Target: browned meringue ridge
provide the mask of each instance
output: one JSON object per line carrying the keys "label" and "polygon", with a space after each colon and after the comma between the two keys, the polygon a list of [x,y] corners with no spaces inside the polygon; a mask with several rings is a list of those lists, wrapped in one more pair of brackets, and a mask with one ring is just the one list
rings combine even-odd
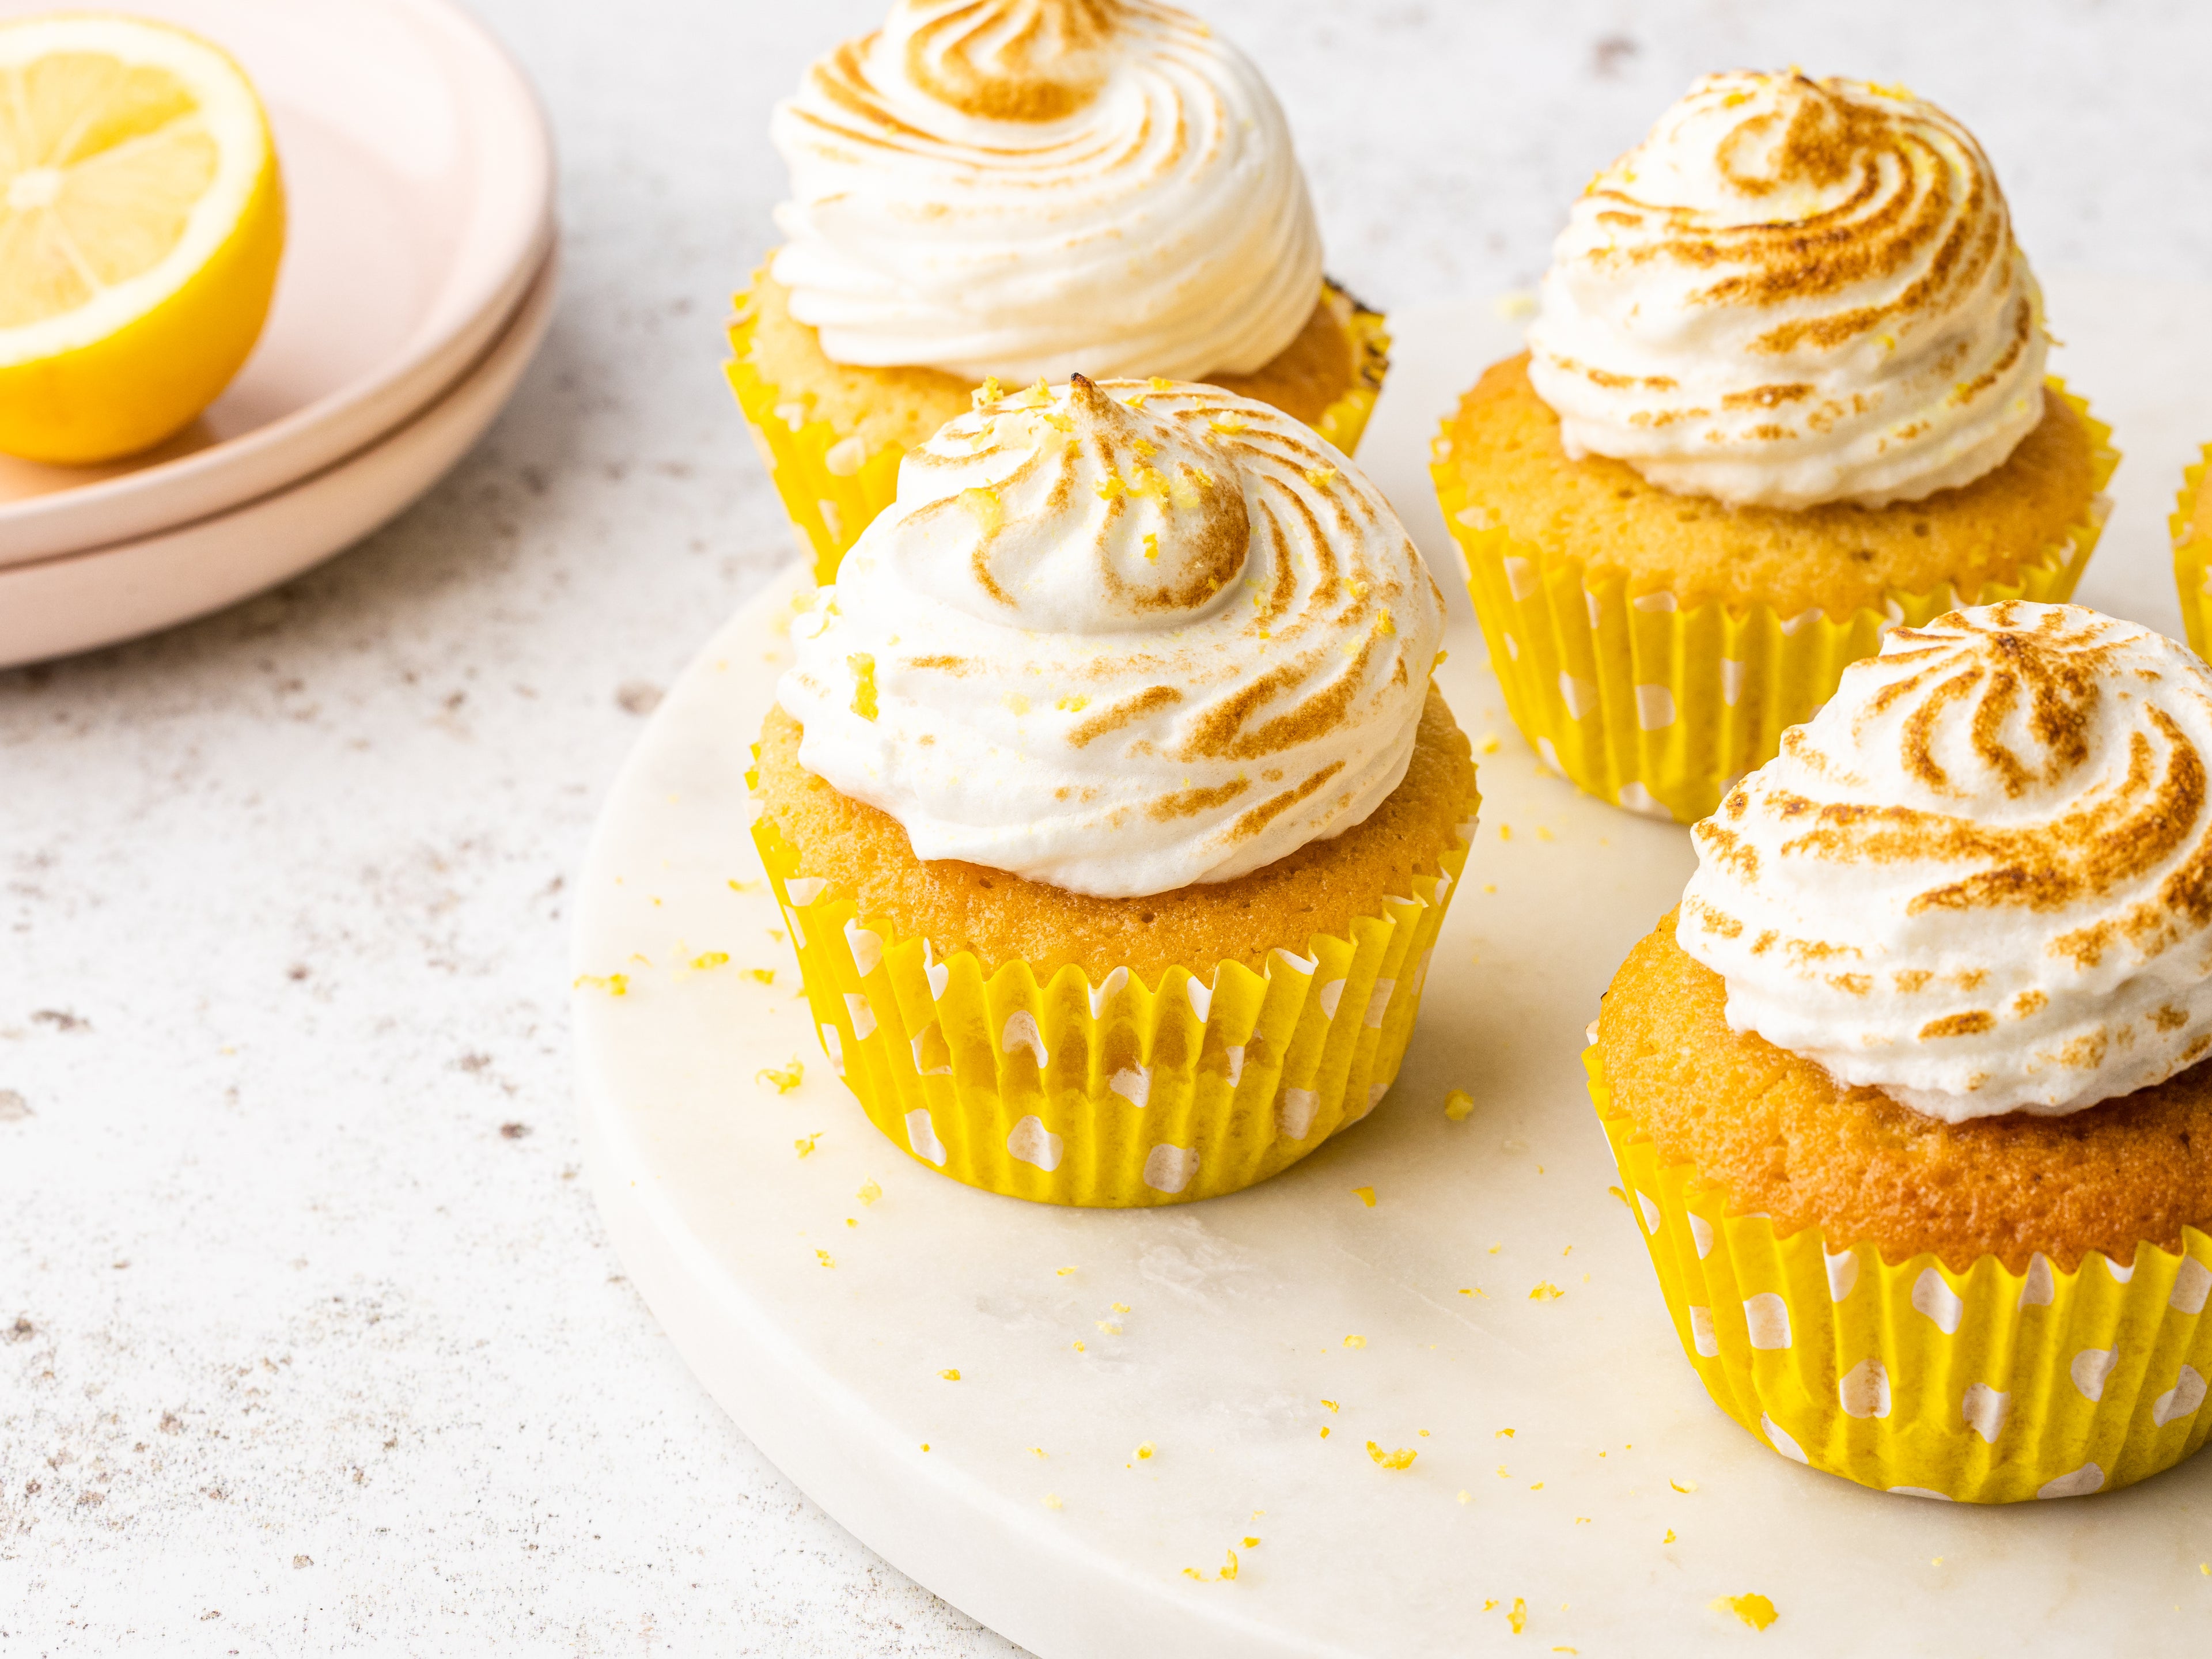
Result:
{"label": "browned meringue ridge", "polygon": [[[1756,202],[1805,189],[1823,192],[1827,204],[1804,217],[1780,216],[1770,222],[1735,223],[1706,206],[1647,199],[1642,181],[1609,173],[1591,185],[1599,222],[1621,234],[1621,246],[1607,258],[1631,264],[1668,263],[1717,274],[1689,296],[1694,304],[1775,306],[1787,301],[1833,296],[1920,266],[1920,275],[1892,298],[1821,316],[1781,320],[1753,341],[1754,349],[1781,355],[1809,345],[1828,349],[1949,307],[1974,290],[2011,248],[2008,208],[1980,145],[1954,118],[1927,104],[1872,104],[1851,95],[1846,81],[1816,81],[1793,69],[1784,78],[1798,96],[1784,112],[1758,108],[1736,125],[1717,146],[1717,169],[1733,191]],[[1731,395],[1742,405],[1772,407],[1802,400],[1812,387],[1780,383]],[[1937,136],[1972,161],[1960,194]],[[2014,320],[2014,356],[2024,344],[2033,319],[2024,297]]]}

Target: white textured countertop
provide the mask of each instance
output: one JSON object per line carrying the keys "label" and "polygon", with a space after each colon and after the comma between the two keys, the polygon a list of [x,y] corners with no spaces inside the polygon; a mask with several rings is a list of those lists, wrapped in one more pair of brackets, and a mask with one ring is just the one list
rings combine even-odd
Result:
{"label": "white textured countertop", "polygon": [[[815,49],[872,21],[879,2],[497,0],[477,8],[539,81],[563,154],[568,287],[547,351],[494,434],[425,503],[353,553],[274,595],[155,640],[0,680],[0,1653],[672,1652],[943,1656],[1012,1650],[871,1556],[781,1480],[695,1385],[622,1275],[577,1176],[564,1020],[566,884],[639,718],[720,617],[788,556],[788,536],[716,368],[725,294],[765,249],[781,173],[763,137],[767,110]],[[1967,120],[1996,160],[2029,254],[2045,267],[2212,279],[2212,226],[2195,198],[2212,158],[2200,93],[2212,15],[2179,3],[1863,4],[1517,4],[1398,0],[1212,0],[1204,9],[1267,67],[1301,137],[1338,276],[1386,307],[1529,283],[1571,194],[1703,69],[1790,62],[1907,82]]]}

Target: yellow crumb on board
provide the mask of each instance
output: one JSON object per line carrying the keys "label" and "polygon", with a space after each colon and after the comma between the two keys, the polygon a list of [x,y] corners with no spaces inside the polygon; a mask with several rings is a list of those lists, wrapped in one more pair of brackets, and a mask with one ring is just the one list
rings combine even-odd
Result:
{"label": "yellow crumb on board", "polygon": [[948,1368],[940,1370],[937,1375],[943,1380],[956,1382],[962,1380],[962,1375],[958,1368]]}
{"label": "yellow crumb on board", "polygon": [[763,1068],[757,1073],[756,1083],[772,1087],[780,1094],[787,1093],[799,1087],[803,1079],[804,1066],[795,1055],[789,1066],[783,1068]]}
{"label": "yellow crumb on board", "polygon": [[1402,1470],[1411,1466],[1419,1455],[1415,1449],[1401,1448],[1386,1451],[1373,1440],[1366,1442],[1366,1449],[1372,1461],[1386,1469]]}
{"label": "yellow crumb on board", "polygon": [[1503,1427],[1495,1431],[1494,1437],[1513,1438],[1516,1431],[1511,1427]]}
{"label": "yellow crumb on board", "polygon": [[1323,1425],[1319,1431],[1319,1437],[1325,1439],[1329,1437],[1331,1431],[1330,1426]]}
{"label": "yellow crumb on board", "polygon": [[1529,1291],[1529,1299],[1541,1301],[1558,1299],[1565,1294],[1550,1281],[1540,1281]]}
{"label": "yellow crumb on board", "polygon": [[1454,1089],[1448,1092],[1443,1105],[1443,1111],[1448,1120],[1455,1122],[1464,1121],[1471,1114],[1474,1104],[1472,1096],[1464,1090]]}
{"label": "yellow crumb on board", "polygon": [[1222,1581],[1234,1581],[1238,1576],[1240,1566],[1238,1558],[1233,1549],[1225,1552],[1224,1565],[1218,1574]]}
{"label": "yellow crumb on board", "polygon": [[1073,1351],[1082,1352],[1085,1351],[1085,1346],[1079,1339],[1073,1342]]}
{"label": "yellow crumb on board", "polygon": [[1352,1334],[1346,1336],[1342,1346],[1348,1349],[1364,1349],[1368,1343],[1364,1335]]}
{"label": "yellow crumb on board", "polygon": [[1332,1413],[1336,1413],[1340,1409],[1338,1402],[1323,1397],[1319,1402]]}
{"label": "yellow crumb on board", "polygon": [[1139,1443],[1135,1449],[1134,1456],[1138,1461],[1146,1461],[1151,1459],[1155,1454],[1157,1449],[1154,1443],[1148,1440]]}
{"label": "yellow crumb on board", "polygon": [[797,1156],[802,1159],[808,1156],[815,1150],[822,1132],[816,1133],[795,1139],[793,1143]]}
{"label": "yellow crumb on board", "polygon": [[1358,1197],[1365,1207],[1373,1208],[1376,1203],[1375,1190],[1371,1186],[1361,1186],[1352,1189],[1355,1195]]}
{"label": "yellow crumb on board", "polygon": [[872,1177],[866,1180],[855,1194],[863,1206],[871,1206],[882,1196],[882,1189],[875,1179]]}
{"label": "yellow crumb on board", "polygon": [[834,1269],[836,1266],[835,1261],[827,1250],[817,1249],[815,1252],[820,1266],[826,1268]]}
{"label": "yellow crumb on board", "polygon": [[1523,1598],[1515,1597],[1508,1614],[1508,1621],[1512,1632],[1517,1635],[1524,1631],[1527,1620],[1525,1601]]}
{"label": "yellow crumb on board", "polygon": [[1671,1544],[1677,1541],[1677,1535],[1673,1528],[1668,1528],[1665,1533],[1662,1540],[1662,1544]]}
{"label": "yellow crumb on board", "polygon": [[1710,1605],[1712,1610],[1731,1613],[1755,1630],[1764,1630],[1774,1623],[1778,1616],[1771,1601],[1762,1595],[1746,1594],[1717,1598]]}
{"label": "yellow crumb on board", "polygon": [[1242,1547],[1247,1549],[1255,1548],[1259,1547],[1261,1540],[1258,1536],[1248,1536],[1242,1538]]}
{"label": "yellow crumb on board", "polygon": [[1078,1271],[1074,1266],[1062,1267],[1056,1270],[1056,1276],[1067,1276]]}

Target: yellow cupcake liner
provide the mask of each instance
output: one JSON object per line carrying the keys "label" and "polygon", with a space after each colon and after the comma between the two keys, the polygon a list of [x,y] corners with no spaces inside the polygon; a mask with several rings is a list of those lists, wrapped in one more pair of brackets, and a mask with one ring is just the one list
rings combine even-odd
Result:
{"label": "yellow cupcake liner", "polygon": [[2212,1279],[2212,1237],[2189,1227],[2178,1253],[2142,1243],[2129,1265],[2093,1252],[2069,1273],[2037,1255],[2021,1275],[1986,1255],[1961,1273],[1926,1253],[1893,1266],[1870,1242],[1830,1243],[1818,1227],[1779,1238],[1767,1216],[1729,1214],[1724,1190],[1687,1165],[1662,1164],[1656,1144],[1613,1107],[1595,1047],[1584,1050],[1590,1091],[1685,1352],[1719,1407],[1782,1455],[1881,1491],[1984,1504],[2076,1496],[2125,1486],[2172,1467],[2202,1447],[2212,1422],[2204,1401],[2212,1369],[2212,1322],[2203,1316]]}
{"label": "yellow cupcake liner", "polygon": [[2212,444],[2201,449],[2199,459],[2187,468],[2170,522],[2177,591],[2188,644],[2202,659],[2212,654],[2212,538],[2198,528],[2198,502],[2209,463],[2212,463]]}
{"label": "yellow cupcake liner", "polygon": [[1375,1108],[1395,1079],[1414,1023],[1437,937],[1469,849],[1471,823],[1435,875],[1413,878],[1410,896],[1386,898],[1378,915],[1355,920],[1348,939],[1316,933],[1304,948],[1271,951],[1261,972],[1223,961],[1207,980],[1173,967],[1152,988],[1122,967],[1093,987],[1081,968],[1066,965],[1042,984],[1027,962],[1009,963],[987,976],[972,952],[939,960],[927,939],[901,937],[883,920],[861,916],[850,892],[799,872],[801,857],[771,817],[757,820],[753,835],[787,921],[817,1033],[828,1059],[886,1138],[957,1181],[1009,1196],[1074,1206],[1127,1207],[1185,1202],[1239,1190],[1279,1172]]}
{"label": "yellow cupcake liner", "polygon": [[[895,498],[904,447],[889,442],[870,452],[863,437],[814,416],[811,396],[783,389],[762,375],[751,362],[751,337],[756,323],[747,289],[733,297],[735,317],[727,331],[732,357],[723,367],[796,532],[813,561],[817,583],[831,582],[845,550]],[[1356,368],[1354,386],[1327,407],[1314,429],[1348,456],[1356,449],[1376,401],[1387,368],[1389,339],[1382,314],[1356,307],[1352,322]]]}
{"label": "yellow cupcake liner", "polygon": [[1836,622],[1816,609],[1785,619],[1765,605],[1735,612],[1717,599],[1687,611],[1666,590],[1631,595],[1624,577],[1588,586],[1582,560],[1540,550],[1513,537],[1471,493],[1451,460],[1449,421],[1433,451],[1431,471],[1444,519],[1468,566],[1468,590],[1513,721],[1548,765],[1585,791],[1635,812],[1692,823],[1711,814],[1736,780],[1777,755],[1783,731],[1808,719],[1833,694],[1848,664],[1876,653],[1891,627],[1923,624],[1955,607],[2020,599],[2053,603],[2069,599],[2098,541],[2110,504],[2102,493],[2119,459],[2106,427],[2054,379],[2051,385],[2089,422],[2097,449],[2091,509],[2067,536],[2025,562],[2014,582],[1988,582],[1970,592],[1948,583],[1927,595],[1891,590],[1882,604]]}

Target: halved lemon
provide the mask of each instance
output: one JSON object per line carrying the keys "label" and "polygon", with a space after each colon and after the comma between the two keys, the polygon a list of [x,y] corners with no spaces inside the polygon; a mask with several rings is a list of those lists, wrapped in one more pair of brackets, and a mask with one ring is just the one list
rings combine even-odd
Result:
{"label": "halved lemon", "polygon": [[184,31],[144,21],[100,15],[46,15],[0,24],[0,451],[52,463],[84,463],[125,455],[155,444],[188,423],[220,393],[252,351],[266,317],[285,237],[284,194],[265,115],[248,81],[226,53]]}

